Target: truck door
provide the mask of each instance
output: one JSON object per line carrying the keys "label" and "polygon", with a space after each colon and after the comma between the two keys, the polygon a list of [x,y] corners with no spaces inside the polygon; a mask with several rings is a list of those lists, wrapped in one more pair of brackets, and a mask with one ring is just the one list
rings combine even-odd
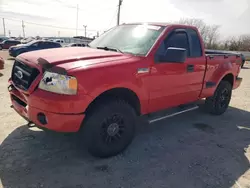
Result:
{"label": "truck door", "polygon": [[[170,32],[167,36],[162,42],[157,51],[155,55],[155,62],[151,70],[150,89],[150,112],[155,111],[176,106],[187,103],[192,102],[198,99],[202,86],[203,77],[205,68],[205,57],[202,56],[202,52],[196,54],[202,57],[192,57],[196,55],[193,51],[194,46],[191,45],[192,41],[188,30],[179,28]],[[186,49],[187,57],[186,61],[183,63],[179,63],[167,62],[163,60],[158,60],[157,56],[162,56],[166,51],[169,47],[182,48]],[[201,58],[204,58],[204,61],[201,61]]]}

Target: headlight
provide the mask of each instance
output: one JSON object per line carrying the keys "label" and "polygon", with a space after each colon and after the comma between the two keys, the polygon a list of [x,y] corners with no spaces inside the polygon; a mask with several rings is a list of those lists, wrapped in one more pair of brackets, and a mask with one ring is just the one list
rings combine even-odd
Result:
{"label": "headlight", "polygon": [[71,95],[75,95],[77,92],[77,79],[74,77],[66,75],[62,75],[57,73],[49,72],[45,71],[45,72],[42,79],[39,84],[39,87],[40,89],[55,93],[62,94]]}

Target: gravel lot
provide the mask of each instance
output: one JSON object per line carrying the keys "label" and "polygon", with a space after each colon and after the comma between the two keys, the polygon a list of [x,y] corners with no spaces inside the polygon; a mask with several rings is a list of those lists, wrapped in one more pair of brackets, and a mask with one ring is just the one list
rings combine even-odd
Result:
{"label": "gravel lot", "polygon": [[[74,134],[62,134],[50,132],[44,132],[35,128],[28,128],[25,121],[10,108],[10,102],[7,90],[7,81],[10,76],[13,60],[7,60],[4,70],[0,71],[3,75],[0,79],[1,106],[0,111],[1,124],[0,129],[0,188],[35,188],[39,187],[54,188],[88,188],[92,187],[109,188],[126,188],[130,187],[147,188],[158,188],[162,187],[177,188],[226,188],[230,187],[241,188],[250,188],[250,173],[249,168],[250,150],[249,146],[250,142],[250,71],[248,65],[240,72],[244,80],[241,87],[234,91],[230,109],[222,116],[212,116],[198,110],[184,114],[150,125],[141,119],[139,123],[137,136],[131,146],[121,155],[105,160],[91,157],[85,150],[81,150],[81,144],[77,140]],[[0,55],[7,59],[7,52],[0,51]]]}

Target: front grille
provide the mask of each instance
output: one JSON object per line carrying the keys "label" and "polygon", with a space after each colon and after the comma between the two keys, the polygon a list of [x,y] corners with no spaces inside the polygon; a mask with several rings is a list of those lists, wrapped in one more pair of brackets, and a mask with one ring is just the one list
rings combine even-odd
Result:
{"label": "front grille", "polygon": [[27,105],[27,104],[14,95],[11,95],[12,99],[18,103],[20,105],[24,107],[28,106]]}
{"label": "front grille", "polygon": [[12,80],[15,85],[21,89],[25,90],[29,90],[28,89],[32,83],[36,78],[39,74],[39,70],[35,68],[31,67],[30,66],[19,61],[15,60],[12,71]]}

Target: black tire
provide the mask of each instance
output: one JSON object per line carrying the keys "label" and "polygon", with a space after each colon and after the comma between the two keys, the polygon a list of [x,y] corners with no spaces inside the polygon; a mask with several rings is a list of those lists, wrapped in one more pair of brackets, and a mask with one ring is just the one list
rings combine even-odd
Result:
{"label": "black tire", "polygon": [[88,150],[93,156],[103,158],[114,156],[126,149],[128,145],[132,142],[134,136],[135,130],[135,120],[136,116],[135,111],[129,104],[124,101],[120,100],[110,100],[96,106],[88,115],[87,113],[86,119],[83,123],[83,127],[81,131],[83,134],[83,139]]}
{"label": "black tire", "polygon": [[205,106],[206,111],[214,115],[220,115],[224,113],[227,109],[229,105],[231,99],[232,91],[232,85],[227,81],[222,80],[218,86],[213,96],[208,98],[207,99],[206,97]]}

